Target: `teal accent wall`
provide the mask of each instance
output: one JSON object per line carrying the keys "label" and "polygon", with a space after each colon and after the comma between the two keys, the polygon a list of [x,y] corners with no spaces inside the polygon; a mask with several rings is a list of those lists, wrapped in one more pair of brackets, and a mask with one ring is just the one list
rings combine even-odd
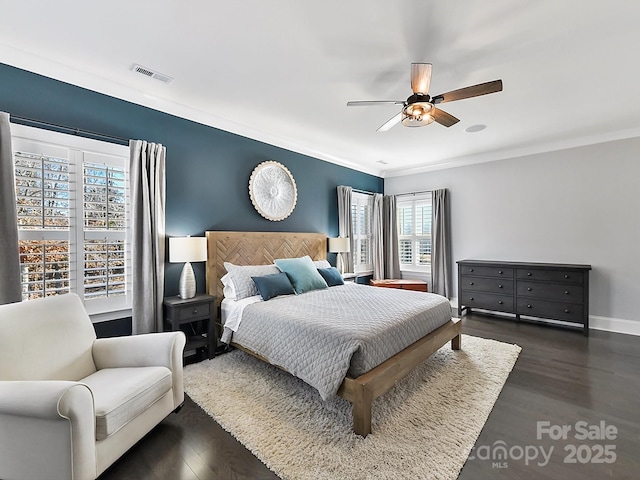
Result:
{"label": "teal accent wall", "polygon": [[[168,236],[200,236],[207,230],[321,232],[334,237],[338,232],[336,187],[341,184],[372,192],[383,192],[384,182],[382,178],[360,172],[148,108],[6,65],[0,63],[0,110],[15,115],[119,137],[145,140],[161,143],[167,147],[167,186],[166,227]],[[280,222],[271,222],[261,217],[252,206],[248,193],[248,183],[251,172],[258,164],[267,160],[275,160],[285,165],[294,176],[298,189],[297,205],[291,216]],[[178,281],[182,265],[166,264],[165,295],[177,295]],[[205,291],[204,263],[194,264],[199,292]]]}

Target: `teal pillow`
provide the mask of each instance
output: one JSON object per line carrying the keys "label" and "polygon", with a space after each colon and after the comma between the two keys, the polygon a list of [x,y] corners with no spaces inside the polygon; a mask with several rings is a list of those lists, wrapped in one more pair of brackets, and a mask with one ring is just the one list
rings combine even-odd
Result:
{"label": "teal pillow", "polygon": [[344,281],[338,269],[334,267],[328,268],[319,268],[317,269],[320,274],[324,279],[329,287],[333,286],[344,285]]}
{"label": "teal pillow", "polygon": [[286,273],[271,274],[252,278],[261,296],[265,301],[280,295],[284,295],[295,294],[294,289]]}
{"label": "teal pillow", "polygon": [[328,286],[323,277],[319,274],[315,265],[309,256],[289,259],[278,259],[274,262],[281,271],[287,274],[295,290],[298,294],[314,290],[327,288]]}

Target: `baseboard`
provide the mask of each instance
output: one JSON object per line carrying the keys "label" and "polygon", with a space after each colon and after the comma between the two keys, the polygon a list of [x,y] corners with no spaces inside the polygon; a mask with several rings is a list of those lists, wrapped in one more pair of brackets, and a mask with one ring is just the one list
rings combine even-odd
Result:
{"label": "baseboard", "polygon": [[[640,321],[638,321],[599,316],[589,315],[590,329],[631,335],[640,336]],[[458,298],[451,298],[450,303],[453,311],[457,313],[458,303]]]}
{"label": "baseboard", "polygon": [[590,328],[592,329],[606,331],[631,335],[640,336],[640,321],[621,319],[590,315]]}

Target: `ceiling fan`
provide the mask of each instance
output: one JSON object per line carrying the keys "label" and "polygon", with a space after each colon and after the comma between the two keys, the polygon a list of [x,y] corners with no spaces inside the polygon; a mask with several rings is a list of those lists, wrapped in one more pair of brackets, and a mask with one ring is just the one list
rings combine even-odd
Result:
{"label": "ceiling fan", "polygon": [[392,101],[349,101],[346,106],[364,106],[388,104],[404,105],[401,111],[376,130],[382,132],[387,131],[400,122],[404,125],[410,127],[418,127],[428,125],[434,121],[446,127],[450,127],[460,121],[456,117],[436,107],[439,104],[488,94],[502,91],[502,80],[496,80],[459,89],[431,97],[428,94],[431,78],[432,64],[426,63],[411,63],[411,86],[413,94],[404,101],[400,100]]}

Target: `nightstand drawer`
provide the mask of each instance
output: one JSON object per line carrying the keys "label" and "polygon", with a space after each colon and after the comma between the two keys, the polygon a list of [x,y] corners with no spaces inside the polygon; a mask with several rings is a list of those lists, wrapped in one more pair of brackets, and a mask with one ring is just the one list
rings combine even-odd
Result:
{"label": "nightstand drawer", "polygon": [[500,278],[492,278],[476,277],[467,275],[461,276],[461,285],[464,290],[469,290],[487,292],[505,295],[513,293],[513,280],[509,278],[502,279]]}
{"label": "nightstand drawer", "polygon": [[485,276],[490,277],[513,278],[513,269],[511,268],[494,267],[488,266],[465,265],[461,265],[461,275]]}
{"label": "nightstand drawer", "polygon": [[546,283],[523,281],[518,281],[517,288],[517,292],[518,296],[529,297],[543,299],[555,300],[572,303],[583,303],[584,299],[584,287],[580,285]]}
{"label": "nightstand drawer", "polygon": [[190,320],[194,320],[202,318],[210,318],[210,303],[201,303],[199,304],[189,305],[185,305],[178,308],[178,321]]}
{"label": "nightstand drawer", "polygon": [[496,310],[498,311],[503,310],[508,311],[513,310],[513,295],[496,295],[478,292],[464,290],[462,293],[462,299],[461,304],[470,307],[480,308],[490,310]]}
{"label": "nightstand drawer", "polygon": [[568,321],[580,323],[584,323],[584,313],[583,306],[579,304],[571,304],[567,303],[536,299],[518,298],[517,303],[517,314]]}
{"label": "nightstand drawer", "polygon": [[566,283],[583,284],[584,280],[584,273],[581,271],[555,270],[532,269],[528,269],[518,269],[516,274],[517,279],[536,280],[551,282],[559,282]]}

